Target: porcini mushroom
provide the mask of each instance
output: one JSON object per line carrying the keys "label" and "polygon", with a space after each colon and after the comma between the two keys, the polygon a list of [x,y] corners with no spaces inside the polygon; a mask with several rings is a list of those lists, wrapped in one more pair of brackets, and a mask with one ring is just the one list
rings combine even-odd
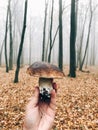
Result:
{"label": "porcini mushroom", "polygon": [[39,83],[40,95],[40,99],[43,101],[50,101],[51,95],[51,93],[50,95],[52,88],[53,90],[52,82],[53,84],[53,79],[56,78],[60,78],[64,77],[64,73],[56,66],[55,65],[44,62],[35,62],[27,68],[27,73],[31,75],[31,76],[35,76],[39,77]]}

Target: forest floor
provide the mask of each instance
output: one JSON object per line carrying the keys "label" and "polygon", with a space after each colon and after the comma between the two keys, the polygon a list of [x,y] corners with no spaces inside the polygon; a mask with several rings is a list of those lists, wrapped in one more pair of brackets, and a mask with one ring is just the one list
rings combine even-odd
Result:
{"label": "forest floor", "polygon": [[[77,71],[77,77],[75,78],[71,78],[67,77],[68,71],[68,67],[64,67],[64,72],[66,76],[62,79],[57,80],[56,78],[55,82],[56,82],[58,87],[57,98],[57,103],[56,114],[54,122],[54,125],[52,130],[98,130],[98,67],[95,68],[93,67],[88,68],[89,72],[86,73]],[[34,86],[38,85],[38,79],[33,77],[30,77],[26,72],[27,66],[23,67],[25,68],[21,68],[19,76],[19,83],[15,84],[13,82],[14,78],[15,70],[10,71],[9,73],[5,73],[5,68],[0,68],[0,130],[22,130],[23,120],[24,115],[25,111],[25,107],[29,99],[32,95],[34,91]]]}

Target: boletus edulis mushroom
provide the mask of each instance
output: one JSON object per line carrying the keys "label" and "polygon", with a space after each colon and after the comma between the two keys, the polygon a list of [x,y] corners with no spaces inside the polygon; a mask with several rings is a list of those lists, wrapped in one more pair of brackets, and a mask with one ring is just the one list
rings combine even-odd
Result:
{"label": "boletus edulis mushroom", "polygon": [[49,63],[43,62],[35,62],[27,68],[27,73],[31,75],[31,76],[35,76],[39,77],[39,84],[40,96],[39,96],[41,101],[48,102],[49,102],[51,98],[51,93],[50,95],[52,88],[53,90],[52,82],[53,84],[53,79],[56,78],[62,78],[64,77],[64,73],[55,65]]}

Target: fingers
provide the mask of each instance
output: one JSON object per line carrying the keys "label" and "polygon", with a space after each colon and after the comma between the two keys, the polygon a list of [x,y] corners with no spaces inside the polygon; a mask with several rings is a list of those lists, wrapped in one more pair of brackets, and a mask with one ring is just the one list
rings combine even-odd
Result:
{"label": "fingers", "polygon": [[46,112],[47,117],[52,118],[50,119],[54,119],[55,115],[56,110],[55,112],[56,108],[56,93],[54,89],[51,91],[51,100]]}
{"label": "fingers", "polygon": [[52,85],[54,90],[55,90],[56,94],[57,92],[57,87],[56,83],[53,83]]}
{"label": "fingers", "polygon": [[57,87],[56,83],[53,83],[53,90],[51,92],[51,97],[50,108],[55,111],[56,107],[56,99]]}
{"label": "fingers", "polygon": [[28,105],[28,107],[32,109],[32,108],[37,106],[38,105],[39,97],[39,87],[35,87],[34,95],[32,97]]}
{"label": "fingers", "polygon": [[51,92],[51,98],[50,105],[49,105],[52,110],[55,111],[56,107],[56,91],[53,89]]}

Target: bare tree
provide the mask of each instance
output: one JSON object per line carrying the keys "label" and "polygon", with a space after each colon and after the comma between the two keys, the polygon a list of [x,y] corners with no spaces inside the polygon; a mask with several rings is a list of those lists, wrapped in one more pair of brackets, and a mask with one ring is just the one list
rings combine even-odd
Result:
{"label": "bare tree", "polygon": [[75,1],[75,25],[76,23],[75,28],[76,28],[75,31],[76,29],[75,34],[76,35],[75,38],[77,36],[77,32],[78,22],[78,7],[79,1]]}
{"label": "bare tree", "polygon": [[[57,35],[59,31],[59,27],[61,26],[58,25],[53,37],[51,41],[51,45],[50,50],[48,57],[48,61],[50,59],[52,50],[56,39]],[[48,38],[48,42],[47,43],[45,57],[45,61],[47,61],[47,56],[48,52],[49,44],[51,37],[50,38],[51,34],[50,36],[51,32],[50,31]],[[71,5],[67,5],[69,6],[63,7],[62,12],[62,16],[64,11],[64,10],[70,6]],[[50,12],[53,13],[53,11]],[[53,1],[52,0],[52,2],[53,2]],[[52,3],[52,5],[53,5],[53,4]],[[50,27],[51,27],[51,26],[50,25]]]}
{"label": "bare tree", "polygon": [[76,16],[75,13],[75,0],[71,0],[71,17],[70,26],[71,24],[70,33],[70,69],[69,76],[72,77],[76,77],[76,59],[75,48],[76,34],[76,29],[75,16]]}
{"label": "bare tree", "polygon": [[51,15],[50,28],[50,33],[49,31],[50,36],[49,34],[50,38],[49,49],[48,61],[50,64],[51,59],[51,55],[52,47],[52,34],[53,22],[53,18],[54,6],[54,0],[52,0],[52,6]]}
{"label": "bare tree", "polygon": [[84,21],[82,30],[80,38],[80,44],[78,48],[77,61],[79,64],[79,69],[82,61],[82,51],[83,41],[85,28],[87,17],[88,9],[90,8],[87,8],[86,11]]}
{"label": "bare tree", "polygon": [[0,65],[1,67],[1,62],[3,49],[4,45],[4,40],[3,40],[0,51]]}
{"label": "bare tree", "polygon": [[12,70],[13,68],[13,44],[12,31],[12,20],[11,7],[11,0],[10,0],[9,7],[9,27],[10,31],[9,29],[10,34],[9,32],[10,36],[10,47],[9,60],[9,70]]}
{"label": "bare tree", "polygon": [[45,48],[46,36],[46,28],[47,16],[48,3],[49,2],[45,0],[45,12],[44,21],[43,34],[43,38],[42,51],[42,61],[46,60],[45,59]]}
{"label": "bare tree", "polygon": [[8,20],[9,8],[10,0],[8,2],[7,13],[6,18],[6,22],[5,31],[5,36],[4,40],[5,44],[5,58],[6,68],[6,72],[9,72],[8,62],[7,55],[7,38],[8,26]]}
{"label": "bare tree", "polygon": [[91,56],[90,61],[90,65],[95,65],[95,58],[96,52],[96,48],[95,44],[96,46],[95,41],[95,29],[96,25],[95,18],[94,16],[93,27],[93,31],[92,32],[93,36],[92,40],[93,38],[93,44],[91,44],[91,55],[90,53]]}
{"label": "bare tree", "polygon": [[59,0],[59,54],[58,61],[58,65],[61,70],[63,69],[63,33],[62,29],[63,31],[62,22],[62,0]]}
{"label": "bare tree", "polygon": [[27,10],[28,0],[25,0],[25,4],[24,15],[23,27],[22,32],[20,44],[19,49],[17,61],[17,66],[15,74],[14,83],[17,83],[18,82],[18,78],[20,67],[20,60],[22,52],[24,40],[25,33],[26,27],[26,22],[27,14]]}
{"label": "bare tree", "polygon": [[85,59],[88,48],[89,44],[89,39],[91,31],[91,27],[92,23],[93,14],[95,10],[98,5],[96,5],[96,6],[93,10],[92,7],[92,0],[90,0],[90,4],[89,2],[90,6],[90,19],[89,23],[88,32],[86,44],[86,46],[83,58],[82,62],[79,69],[81,72],[82,70]]}
{"label": "bare tree", "polygon": [[16,31],[16,27],[15,20],[13,20],[13,44],[14,42],[13,47],[14,51],[13,52],[13,64],[16,64],[17,58],[17,52],[16,39],[18,39],[17,36]]}

